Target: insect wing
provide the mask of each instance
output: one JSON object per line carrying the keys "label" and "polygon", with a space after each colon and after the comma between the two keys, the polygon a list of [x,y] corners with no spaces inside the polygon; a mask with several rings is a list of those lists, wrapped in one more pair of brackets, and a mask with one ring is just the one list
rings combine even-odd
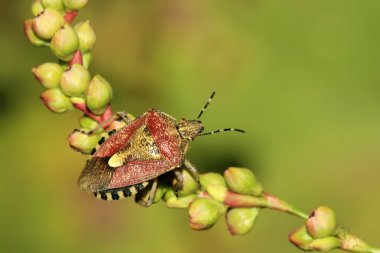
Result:
{"label": "insect wing", "polygon": [[181,151],[181,145],[182,141],[180,136],[176,128],[176,124],[175,120],[165,114],[158,111],[152,111],[149,113],[149,117],[147,117],[147,125],[154,139],[161,154],[172,166],[179,165],[183,162],[184,156]]}
{"label": "insect wing", "polygon": [[109,137],[98,149],[94,154],[93,157],[110,157],[113,155],[121,149],[126,145],[127,145],[131,138],[135,133],[138,128],[142,126],[141,125],[145,123],[146,118],[145,114],[135,120],[129,125],[123,128],[114,134]]}
{"label": "insect wing", "polygon": [[170,164],[164,158],[159,160],[143,161],[133,161],[116,169],[113,174],[110,182],[107,188],[117,188],[140,183],[155,178],[164,173],[170,170]]}

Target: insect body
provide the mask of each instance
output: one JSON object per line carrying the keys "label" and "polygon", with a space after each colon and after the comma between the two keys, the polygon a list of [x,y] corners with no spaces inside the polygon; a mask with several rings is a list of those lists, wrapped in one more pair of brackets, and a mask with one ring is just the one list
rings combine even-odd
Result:
{"label": "insect body", "polygon": [[185,157],[188,147],[189,142],[198,136],[224,131],[234,131],[245,132],[238,129],[224,129],[202,134],[204,128],[202,123],[199,119],[203,112],[207,107],[215,93],[213,93],[196,120],[190,120],[182,119],[178,122],[176,119],[165,113],[159,111],[155,109],[151,109],[131,122],[124,114],[122,118],[128,124],[115,133],[110,132],[109,138],[100,140],[98,149],[93,151],[92,156],[87,161],[85,167],[80,176],[78,182],[80,189],[91,192],[98,198],[105,200],[117,200],[134,195],[147,186],[152,181],[152,187],[148,202],[142,204],[148,206],[152,203],[157,184],[157,177],[168,172],[184,166],[198,179],[198,174],[196,169]]}

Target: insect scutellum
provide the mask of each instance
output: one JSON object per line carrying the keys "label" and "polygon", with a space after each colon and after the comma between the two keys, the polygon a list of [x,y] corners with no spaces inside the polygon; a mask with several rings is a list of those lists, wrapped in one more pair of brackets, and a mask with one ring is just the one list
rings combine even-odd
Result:
{"label": "insect scutellum", "polygon": [[199,120],[205,110],[206,110],[216,93],[214,90],[208,100],[204,106],[201,110],[196,120],[189,120],[182,118],[180,122],[178,123],[177,128],[178,132],[180,133],[181,137],[190,141],[193,141],[195,137],[200,136],[213,134],[226,131],[234,131],[238,132],[245,133],[245,131],[240,129],[230,128],[221,129],[209,132],[203,133],[204,127],[201,121]]}

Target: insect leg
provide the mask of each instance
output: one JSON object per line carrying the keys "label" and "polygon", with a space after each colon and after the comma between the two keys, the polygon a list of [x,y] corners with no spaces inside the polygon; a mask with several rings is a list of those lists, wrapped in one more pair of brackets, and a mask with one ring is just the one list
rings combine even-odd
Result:
{"label": "insect leg", "polygon": [[105,121],[100,124],[99,124],[93,129],[87,132],[79,129],[74,129],[75,132],[79,132],[87,135],[91,135],[98,131],[100,129],[104,129],[104,127],[108,125],[112,122],[116,120],[119,121],[124,121],[128,126],[133,120],[127,113],[123,112],[117,112],[116,115],[113,115]]}
{"label": "insect leg", "polygon": [[198,184],[199,187],[200,185],[200,183],[199,174],[195,166],[192,164],[186,159],[185,158],[184,165],[192,175],[194,179],[195,179]]}
{"label": "insect leg", "polygon": [[174,170],[176,181],[173,187],[175,195],[178,197],[178,191],[182,188],[184,179],[183,178],[182,174],[181,173],[180,169],[176,169]]}
{"label": "insect leg", "polygon": [[131,117],[131,116],[124,112],[118,112],[116,113],[117,117],[116,120],[120,120],[124,121],[128,126],[133,120]]}
{"label": "insect leg", "polygon": [[148,206],[152,205],[157,189],[158,179],[156,178],[154,178],[152,184],[152,185],[148,194],[148,199],[146,200],[143,198],[147,196],[143,194],[142,195],[138,194],[136,196],[135,201],[139,204],[145,207],[150,207]]}

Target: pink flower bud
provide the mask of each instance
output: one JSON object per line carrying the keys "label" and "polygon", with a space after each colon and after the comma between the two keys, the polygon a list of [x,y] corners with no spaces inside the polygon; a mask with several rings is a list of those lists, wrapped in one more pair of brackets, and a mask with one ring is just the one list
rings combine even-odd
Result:
{"label": "pink flower bud", "polygon": [[46,91],[42,93],[40,97],[43,102],[48,108],[50,110],[57,113],[62,113],[73,108],[72,104],[69,98],[65,96],[59,88],[54,88]]}
{"label": "pink flower bud", "polygon": [[70,25],[66,23],[64,26],[55,33],[50,43],[50,46],[53,53],[55,55],[59,58],[65,61],[69,61],[77,50],[79,46],[79,42],[78,37],[75,31]]}
{"label": "pink flower bud", "polygon": [[[68,140],[71,147],[77,151],[84,154],[90,154],[93,149],[97,144],[101,136],[97,135],[98,134],[87,135],[81,132],[75,131],[69,135]],[[80,129],[86,132],[90,129]]]}
{"label": "pink flower bud", "polygon": [[84,21],[86,22],[81,22],[79,23],[75,26],[75,30],[78,36],[79,40],[79,48],[83,53],[90,51],[93,47],[96,41],[96,35],[92,27],[91,26],[89,21]]}
{"label": "pink flower bud", "polygon": [[230,190],[240,194],[251,195],[256,196],[260,196],[263,190],[262,186],[255,176],[251,170],[244,168],[229,167],[224,173],[224,177]]}
{"label": "pink flower bud", "polygon": [[193,201],[190,205],[189,210],[190,223],[190,227],[195,230],[205,230],[210,228],[216,223],[220,216],[226,212],[226,207],[222,204],[214,199],[206,198],[198,198]]}
{"label": "pink flower bud", "polygon": [[81,9],[86,6],[86,5],[88,2],[88,0],[63,0],[63,4],[67,7],[66,8],[73,10],[77,10]]}
{"label": "pink flower bud", "polygon": [[35,33],[39,38],[47,40],[51,39],[54,35],[61,27],[64,23],[64,19],[62,14],[58,11],[52,8],[46,8],[46,9],[38,14],[33,20],[33,24],[32,28]]}
{"label": "pink flower bud", "polygon": [[259,213],[259,209],[257,208],[231,208],[226,214],[226,224],[227,222],[229,232],[233,235],[242,235],[246,234],[251,231],[253,227],[257,217]]}
{"label": "pink flower bud", "polygon": [[86,68],[79,64],[74,64],[66,71],[62,74],[61,80],[60,82],[63,93],[68,96],[82,96],[84,93],[87,87],[90,80],[90,74]]}
{"label": "pink flower bud", "polygon": [[46,88],[50,89],[51,88],[55,88],[59,86],[62,73],[63,73],[63,69],[62,68],[59,64],[55,63],[45,63],[40,65],[36,68],[33,68],[32,72],[37,80]]}
{"label": "pink flower bud", "polygon": [[99,115],[100,114],[101,114],[106,110],[109,103],[112,97],[112,89],[108,82],[103,78],[99,75],[97,75],[93,77],[93,78],[90,82],[88,87],[86,91],[86,104],[89,110],[95,114]]}
{"label": "pink flower bud", "polygon": [[53,8],[57,10],[63,10],[64,8],[64,7],[61,0],[41,0],[42,4],[45,8]]}
{"label": "pink flower bud", "polygon": [[313,239],[308,233],[305,226],[303,226],[293,231],[289,236],[289,241],[297,247],[305,251],[309,251],[313,249],[312,248],[310,245],[313,240]]}
{"label": "pink flower bud", "polygon": [[24,32],[30,43],[31,43],[36,46],[49,46],[49,43],[46,41],[38,37],[37,36],[32,29],[33,21],[32,19],[29,19],[24,22]]}
{"label": "pink flower bud", "polygon": [[312,212],[306,222],[306,225],[308,233],[314,238],[321,238],[330,236],[334,234],[336,230],[336,217],[334,211],[328,207],[324,206],[320,206]]}
{"label": "pink flower bud", "polygon": [[44,10],[44,6],[42,5],[41,0],[35,0],[32,5],[32,12],[34,16],[36,16]]}

